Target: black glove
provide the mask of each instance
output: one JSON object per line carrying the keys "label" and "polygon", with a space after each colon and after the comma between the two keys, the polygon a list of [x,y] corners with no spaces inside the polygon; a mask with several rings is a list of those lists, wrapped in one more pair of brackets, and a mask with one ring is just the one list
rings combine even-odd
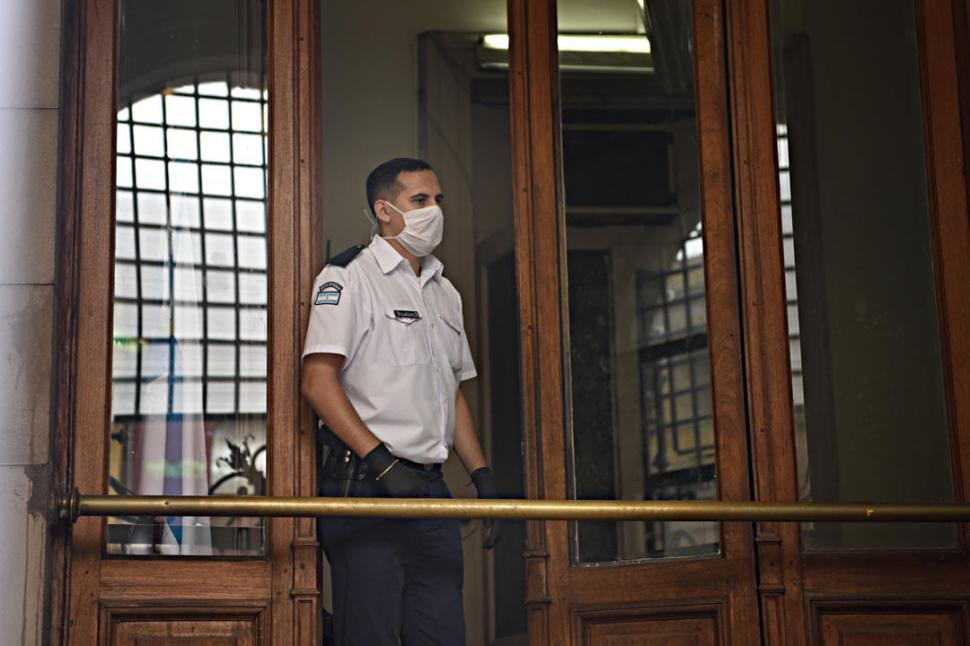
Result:
{"label": "black glove", "polygon": [[364,457],[364,461],[387,497],[411,498],[428,497],[430,493],[428,482],[412,470],[398,461],[382,442]]}
{"label": "black glove", "polygon": [[[486,467],[482,467],[471,474],[472,480],[477,490],[479,499],[498,499],[498,494],[494,480],[494,476],[490,468]],[[500,531],[500,523],[499,519],[483,519],[483,524],[485,531],[485,536],[483,540],[483,545],[484,549],[490,549],[494,548],[499,539]]]}

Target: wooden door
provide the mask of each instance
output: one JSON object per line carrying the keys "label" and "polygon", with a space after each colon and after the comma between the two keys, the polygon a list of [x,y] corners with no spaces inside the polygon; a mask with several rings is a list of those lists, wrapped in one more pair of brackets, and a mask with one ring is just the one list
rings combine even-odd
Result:
{"label": "wooden door", "polygon": [[[300,398],[297,365],[312,277],[318,262],[312,214],[317,197],[316,77],[301,72],[314,67],[317,27],[316,3],[291,0],[157,3],[87,0],[67,5],[67,25],[61,301],[63,344],[58,425],[62,486],[88,493],[313,495],[314,454],[310,420]],[[54,608],[66,644],[148,643],[303,644],[319,640],[317,569],[318,551],[312,519],[188,519],[160,518],[81,518],[54,556],[65,576],[56,585]]]}
{"label": "wooden door", "polygon": [[[748,464],[737,283],[725,51],[725,18],[720,2],[647,3],[654,12],[649,54],[634,44],[631,58],[607,60],[561,52],[557,66],[557,10],[554,2],[510,2],[512,102],[519,290],[523,376],[524,410],[528,488],[532,497],[714,497],[725,500],[748,500]],[[751,525],[743,523],[681,525],[530,523],[526,556],[530,644],[656,643],[751,644],[759,640]],[[559,8],[559,34],[568,35],[576,23]],[[600,30],[586,22],[586,33]]]}
{"label": "wooden door", "polygon": [[[965,132],[960,132],[959,70],[966,65],[966,3],[907,1],[893,5],[813,3],[811,8],[777,2],[731,3],[735,119],[743,307],[755,491],[758,500],[815,500],[940,502],[966,500],[968,418],[967,325],[970,228],[966,217]],[[755,531],[764,642],[772,644],[964,643],[967,638],[967,527],[957,525],[855,526],[824,524],[759,523]],[[876,62],[868,57],[892,42],[890,58]]]}
{"label": "wooden door", "polygon": [[[656,228],[682,203],[612,202],[596,190],[624,191],[611,177],[585,187],[576,152],[631,183],[637,180],[610,152],[643,170],[639,180],[649,185],[648,160],[667,173],[663,160],[618,145],[665,129],[638,117],[631,95],[671,113],[681,108],[662,93],[687,79],[695,92],[700,227],[682,234],[702,233],[706,329],[665,341],[686,351],[706,350],[710,363],[715,460],[697,471],[714,474],[720,500],[966,501],[968,374],[967,324],[970,245],[965,169],[966,74],[967,16],[965,3],[903,2],[887,12],[883,5],[773,2],[695,2],[648,2],[650,50],[623,60],[564,55],[556,50],[557,8],[553,2],[510,3],[511,79],[525,439],[530,497],[647,497],[662,490],[665,473],[649,473],[661,455],[658,430],[641,435],[651,458],[640,482],[629,476],[629,443],[620,438],[631,395],[618,392],[664,355],[617,304],[633,286],[642,291],[656,275],[634,275],[617,249],[641,236],[636,225],[652,217]],[[526,555],[530,643],[734,643],[738,644],[961,643],[967,639],[967,529],[953,525],[863,526],[781,523],[721,524],[717,549],[670,558],[657,540],[665,531],[531,522]],[[592,65],[620,68],[626,81],[601,82],[564,73]],[[577,230],[627,226],[619,244]],[[633,337],[641,372],[633,378],[620,365]],[[665,32],[687,13],[693,30],[690,41]],[[670,52],[686,42],[693,66],[685,72]],[[570,34],[561,12],[582,3],[559,3],[559,35]],[[638,304],[637,315],[657,309],[654,293]],[[668,84],[650,88],[631,66]],[[639,401],[668,394],[655,381]],[[587,31],[609,32],[587,14]],[[616,133],[614,140],[583,135],[584,131]],[[612,122],[592,116],[612,111]]]}

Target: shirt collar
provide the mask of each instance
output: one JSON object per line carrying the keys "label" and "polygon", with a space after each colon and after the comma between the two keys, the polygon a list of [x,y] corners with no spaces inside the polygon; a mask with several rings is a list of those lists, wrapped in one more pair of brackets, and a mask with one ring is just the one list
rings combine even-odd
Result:
{"label": "shirt collar", "polygon": [[[389,273],[406,260],[402,255],[383,238],[378,235],[374,235],[369,246],[383,274]],[[443,263],[433,255],[428,255],[422,259],[421,283],[423,283],[442,274],[443,270]]]}

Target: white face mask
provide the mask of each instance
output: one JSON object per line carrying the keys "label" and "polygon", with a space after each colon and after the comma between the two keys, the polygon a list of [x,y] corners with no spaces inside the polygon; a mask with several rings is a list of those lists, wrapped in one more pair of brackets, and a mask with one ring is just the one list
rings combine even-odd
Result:
{"label": "white face mask", "polygon": [[440,206],[436,205],[412,210],[405,213],[389,202],[384,202],[404,217],[404,229],[395,236],[384,237],[388,240],[395,239],[409,252],[418,257],[428,256],[440,243],[443,236],[443,213]]}

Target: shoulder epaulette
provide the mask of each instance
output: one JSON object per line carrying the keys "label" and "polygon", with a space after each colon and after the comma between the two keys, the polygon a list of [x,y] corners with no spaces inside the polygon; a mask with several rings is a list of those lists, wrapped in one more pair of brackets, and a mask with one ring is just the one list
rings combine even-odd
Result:
{"label": "shoulder epaulette", "polygon": [[326,265],[332,265],[341,267],[345,267],[366,247],[362,244],[357,244],[341,252],[327,260]]}

